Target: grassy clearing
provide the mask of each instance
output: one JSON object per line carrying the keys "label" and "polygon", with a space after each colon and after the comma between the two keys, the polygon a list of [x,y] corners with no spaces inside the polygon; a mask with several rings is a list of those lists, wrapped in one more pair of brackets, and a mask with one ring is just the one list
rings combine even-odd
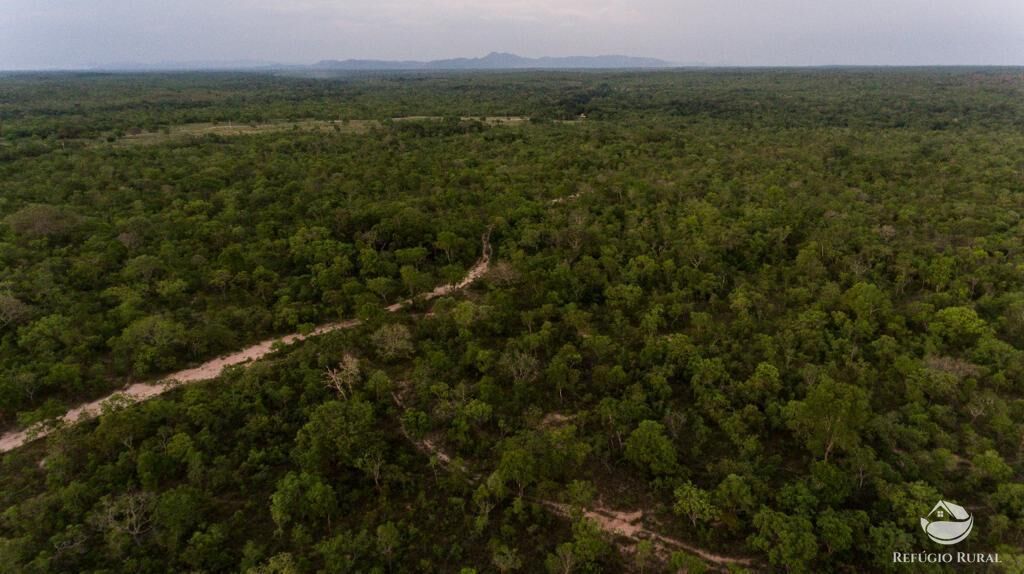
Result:
{"label": "grassy clearing", "polygon": [[[257,124],[233,123],[212,123],[206,122],[177,125],[157,132],[144,132],[126,135],[111,143],[115,145],[152,145],[212,135],[228,137],[278,132],[291,130],[310,131],[322,131],[333,130],[345,133],[365,133],[382,123],[378,120],[357,119],[345,120],[321,120],[307,119],[295,121],[280,120]],[[510,125],[526,122],[529,118],[520,116],[500,117],[480,117],[466,116],[462,120],[477,120],[493,125]],[[408,116],[392,118],[392,121],[438,121],[444,118],[440,116]]]}
{"label": "grassy clearing", "polygon": [[220,123],[196,123],[173,126],[161,131],[130,134],[124,136],[115,141],[115,145],[152,145],[212,135],[229,137],[295,130],[311,131],[320,130],[336,130],[348,133],[364,133],[380,123],[374,120],[302,120],[298,121],[275,121],[258,124]]}

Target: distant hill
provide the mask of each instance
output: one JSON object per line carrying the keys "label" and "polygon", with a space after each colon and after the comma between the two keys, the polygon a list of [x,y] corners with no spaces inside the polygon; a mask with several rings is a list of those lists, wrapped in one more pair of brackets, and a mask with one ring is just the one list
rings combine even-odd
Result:
{"label": "distant hill", "polygon": [[313,65],[313,69],[326,70],[500,70],[523,69],[588,69],[665,68],[672,67],[676,65],[660,59],[613,55],[527,58],[508,53],[493,52],[481,58],[461,58],[426,61],[398,61],[376,60],[324,60]]}

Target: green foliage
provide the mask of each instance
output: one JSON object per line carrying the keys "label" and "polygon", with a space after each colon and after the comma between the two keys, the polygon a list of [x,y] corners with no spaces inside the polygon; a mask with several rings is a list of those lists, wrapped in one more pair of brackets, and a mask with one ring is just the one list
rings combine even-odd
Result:
{"label": "green foliage", "polygon": [[870,418],[868,395],[866,391],[856,386],[837,382],[825,376],[821,381],[813,384],[803,401],[791,401],[786,407],[784,411],[788,426],[799,436],[805,440],[808,449],[815,454],[823,455],[826,462],[834,449],[851,450],[858,446],[860,439],[860,429]]}
{"label": "green foliage", "polygon": [[354,466],[359,456],[366,451],[375,449],[377,440],[374,431],[375,417],[370,403],[357,399],[347,401],[329,401],[317,406],[309,418],[309,422],[300,429],[295,439],[294,458],[302,468],[311,471],[327,472]]}
{"label": "green foliage", "polygon": [[629,461],[644,469],[648,470],[655,475],[673,473],[677,468],[677,457],[675,448],[670,439],[665,435],[664,426],[654,421],[645,420],[631,433],[625,444],[625,455]]}
{"label": "green foliage", "polygon": [[688,518],[695,528],[699,523],[704,523],[714,520],[718,512],[712,502],[712,498],[710,493],[695,486],[688,482],[676,488],[674,492],[675,502],[672,510],[677,514]]}
{"label": "green foliage", "polygon": [[319,520],[329,520],[331,515],[336,512],[337,502],[334,490],[315,476],[304,473],[290,473],[278,482],[275,493],[271,497],[270,513],[278,530],[282,530],[294,522],[314,523]]}
{"label": "green foliage", "polygon": [[[277,335],[356,317],[363,323],[282,348],[265,359],[139,405],[114,400],[97,421],[70,426],[1,458],[0,567],[19,572],[272,572],[709,571],[727,567],[642,534],[655,547],[612,536],[590,517],[643,510],[632,524],[721,556],[748,558],[750,571],[828,572],[893,571],[892,553],[929,549],[919,521],[940,498],[966,505],[977,518],[970,551],[998,550],[1011,570],[1020,560],[1024,338],[1020,212],[1024,211],[1024,103],[1020,73],[1006,69],[535,73],[303,77],[255,74],[30,74],[0,77],[0,422],[6,429],[54,416],[75,405]],[[481,254],[482,234],[489,236],[490,268],[469,287],[429,301],[417,295],[460,280]],[[411,306],[391,314],[386,307],[411,298]]]}
{"label": "green foliage", "polygon": [[755,547],[765,552],[773,565],[795,573],[808,572],[813,571],[812,564],[817,554],[817,543],[811,521],[801,516],[793,516],[763,508],[754,518],[753,523],[758,532],[751,537],[750,543]]}

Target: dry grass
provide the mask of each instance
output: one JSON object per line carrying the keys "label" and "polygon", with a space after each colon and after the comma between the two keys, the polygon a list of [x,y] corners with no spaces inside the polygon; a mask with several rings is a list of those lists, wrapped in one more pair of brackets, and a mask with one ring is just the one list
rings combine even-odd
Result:
{"label": "dry grass", "polygon": [[959,358],[944,356],[927,356],[924,361],[927,369],[954,376],[958,380],[962,380],[967,377],[975,377],[981,374],[983,370],[979,366]]}
{"label": "dry grass", "polygon": [[346,133],[364,133],[380,123],[373,120],[301,120],[299,121],[275,121],[257,124],[229,123],[196,123],[173,126],[165,131],[130,134],[117,140],[113,145],[152,145],[175,141],[180,141],[208,135],[215,135],[227,137],[279,132],[292,130],[305,131],[328,131],[335,130]]}

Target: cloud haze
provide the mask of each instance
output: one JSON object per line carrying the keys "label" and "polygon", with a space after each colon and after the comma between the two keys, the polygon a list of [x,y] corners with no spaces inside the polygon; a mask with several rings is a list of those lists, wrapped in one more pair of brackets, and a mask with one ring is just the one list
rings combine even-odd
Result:
{"label": "cloud haze", "polygon": [[123,62],[256,61],[311,63],[321,59],[370,58],[423,60],[507,51],[526,56],[620,54],[657,57],[676,62],[700,61],[718,65],[934,64],[1024,65],[1024,1],[1014,0],[442,0],[4,0],[0,9],[0,69],[73,68]]}

